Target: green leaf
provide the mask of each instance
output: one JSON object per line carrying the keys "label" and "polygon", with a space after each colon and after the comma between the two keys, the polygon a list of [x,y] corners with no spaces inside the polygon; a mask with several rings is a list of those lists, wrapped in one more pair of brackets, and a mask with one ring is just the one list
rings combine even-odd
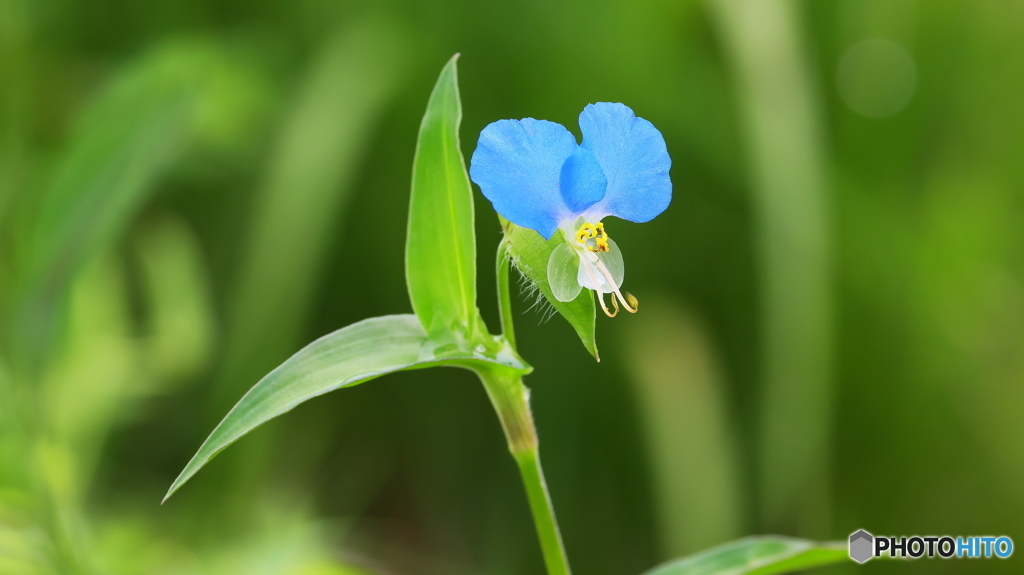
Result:
{"label": "green leaf", "polygon": [[453,344],[438,344],[429,339],[415,316],[406,314],[386,316],[365,320],[338,330],[315,341],[298,352],[258,382],[231,410],[214,430],[169,489],[165,500],[219,452],[254,428],[312,398],[340,388],[353,386],[388,373],[404,370],[440,366],[460,367],[470,369],[505,369],[523,375],[531,370],[511,349],[492,339],[478,351],[465,352]]}
{"label": "green leaf", "polygon": [[671,561],[648,571],[643,575],[770,575],[787,573],[808,568],[849,561],[846,545],[840,542],[829,542],[823,543],[778,536],[760,536],[741,539],[684,558]]}
{"label": "green leaf", "polygon": [[560,302],[553,295],[548,278],[548,261],[553,250],[564,241],[560,230],[547,241],[534,230],[517,226],[501,217],[501,222],[505,232],[505,240],[508,244],[508,253],[516,267],[533,283],[544,297],[574,328],[588,352],[599,361],[595,338],[595,327],[596,307],[591,290],[583,290],[572,302]]}
{"label": "green leaf", "polygon": [[429,335],[437,341],[474,341],[479,335],[476,305],[476,284],[474,218],[472,191],[460,147],[458,132],[461,115],[455,55],[443,69],[431,95],[421,124],[414,161],[406,252],[406,275],[413,309]]}

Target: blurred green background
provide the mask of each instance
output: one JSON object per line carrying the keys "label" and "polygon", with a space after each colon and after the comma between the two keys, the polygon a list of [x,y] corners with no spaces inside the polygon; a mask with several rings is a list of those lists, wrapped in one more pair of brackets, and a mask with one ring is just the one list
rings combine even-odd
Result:
{"label": "blurred green background", "polygon": [[[528,379],[549,483],[572,565],[580,574],[637,574],[660,561],[754,532],[843,540],[859,527],[881,535],[1008,535],[1024,543],[1024,225],[1024,4],[998,1],[780,0],[528,2],[257,0],[0,0],[0,574],[539,574],[543,567],[522,488],[485,394],[468,371],[432,370],[398,374],[318,399],[268,424],[226,451],[162,507],[162,494],[216,423],[257,379],[312,339],[365,317],[410,311],[402,273],[410,169],[418,123],[437,72],[452,53],[462,52],[463,150],[468,159],[480,129],[495,119],[533,117],[559,121],[578,134],[575,117],[589,101],[623,101],[663,131],[673,160],[674,204],[650,225],[605,222],[626,255],[626,286],[642,302],[639,315],[597,321],[602,363],[594,364],[565,322],[518,302],[520,351],[537,369]],[[491,268],[500,230],[490,205],[477,195],[481,310],[498,329]],[[876,573],[1020,573],[1020,559],[867,564]]]}

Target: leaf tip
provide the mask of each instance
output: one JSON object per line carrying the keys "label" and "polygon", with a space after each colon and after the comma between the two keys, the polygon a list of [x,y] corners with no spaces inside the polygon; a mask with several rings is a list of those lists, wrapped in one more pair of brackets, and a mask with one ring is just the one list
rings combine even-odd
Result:
{"label": "leaf tip", "polygon": [[456,69],[458,61],[461,56],[461,52],[455,52],[452,57],[448,60],[443,68],[442,73],[450,69]]}
{"label": "leaf tip", "polygon": [[163,505],[172,495],[176,493],[179,488],[192,476],[190,475],[184,480],[182,480],[182,477],[185,473],[184,469],[183,472],[175,480],[170,487],[167,492],[161,500],[159,505]]}

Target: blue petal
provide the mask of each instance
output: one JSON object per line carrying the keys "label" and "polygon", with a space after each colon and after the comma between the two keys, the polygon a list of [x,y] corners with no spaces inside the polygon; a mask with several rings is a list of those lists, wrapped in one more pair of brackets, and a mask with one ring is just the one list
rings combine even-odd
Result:
{"label": "blue petal", "polygon": [[573,154],[566,159],[561,171],[561,193],[568,210],[575,215],[580,215],[606,195],[607,180],[597,159],[591,152],[578,146]]}
{"label": "blue petal", "polygon": [[636,222],[648,222],[666,209],[670,203],[672,187],[669,172],[671,162],[661,133],[648,121],[635,116],[632,110],[622,103],[601,103],[588,105],[581,114],[579,120],[584,139],[582,147],[592,152],[599,162],[607,179],[607,189],[604,198],[588,210],[588,216],[597,219],[610,215]]}
{"label": "blue petal", "polygon": [[522,120],[502,120],[488,125],[482,132],[471,160],[470,177],[481,189],[485,197],[491,201],[496,211],[514,224],[535,230],[546,238],[550,238],[557,228],[559,221],[570,214],[560,190],[560,182],[563,165],[578,147],[574,136],[560,124],[528,118]]}

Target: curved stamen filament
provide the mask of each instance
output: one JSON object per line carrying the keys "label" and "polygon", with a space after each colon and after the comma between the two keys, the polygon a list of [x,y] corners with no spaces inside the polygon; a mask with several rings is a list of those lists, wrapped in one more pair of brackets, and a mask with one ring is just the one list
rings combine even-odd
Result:
{"label": "curved stamen filament", "polygon": [[[604,293],[598,288],[597,290],[598,300],[605,314],[609,317],[615,317],[618,313],[618,307],[613,296],[612,300],[613,306],[615,308],[615,312],[610,312],[603,298]],[[592,283],[595,287],[600,285],[591,266],[584,262],[581,262],[588,274]]]}
{"label": "curved stamen filament", "polygon": [[603,299],[604,292],[597,290],[598,295],[598,299],[604,312],[608,317],[612,318],[618,315],[619,311],[619,308],[614,297],[611,298],[611,301],[615,310],[614,312],[610,312]]}
{"label": "curved stamen filament", "polygon": [[[637,308],[632,306],[622,294],[620,288],[616,287],[613,293],[622,304],[625,309],[631,313],[637,313]],[[599,270],[600,270],[610,286],[614,286],[615,283],[609,271],[603,261],[602,262],[599,258],[596,263]],[[613,297],[612,301],[617,313],[618,311],[618,306]]]}

